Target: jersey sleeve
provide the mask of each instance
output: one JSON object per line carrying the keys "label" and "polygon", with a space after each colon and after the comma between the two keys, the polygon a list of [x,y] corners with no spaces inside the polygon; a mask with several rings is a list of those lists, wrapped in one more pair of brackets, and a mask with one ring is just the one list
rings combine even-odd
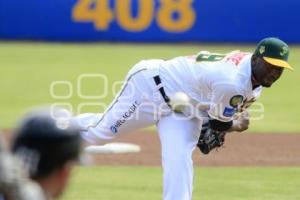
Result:
{"label": "jersey sleeve", "polygon": [[237,112],[238,108],[242,103],[244,98],[237,90],[234,86],[235,85],[227,84],[219,84],[213,88],[211,99],[211,103],[210,107],[208,111],[208,115],[212,118],[220,121],[227,122],[233,120],[233,115]]}
{"label": "jersey sleeve", "polygon": [[240,108],[239,111],[240,112],[242,112],[249,108],[252,104],[258,100],[261,95],[262,90],[262,86],[258,87],[252,91],[252,95],[251,96],[246,98],[243,102],[243,103]]}

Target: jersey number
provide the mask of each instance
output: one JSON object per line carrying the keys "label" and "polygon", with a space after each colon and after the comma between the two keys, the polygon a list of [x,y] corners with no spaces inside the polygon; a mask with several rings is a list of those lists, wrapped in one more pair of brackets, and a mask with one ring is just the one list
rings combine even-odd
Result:
{"label": "jersey number", "polygon": [[223,59],[226,55],[227,54],[221,54],[206,52],[200,52],[196,57],[196,61],[199,62],[207,61],[210,62],[219,61]]}

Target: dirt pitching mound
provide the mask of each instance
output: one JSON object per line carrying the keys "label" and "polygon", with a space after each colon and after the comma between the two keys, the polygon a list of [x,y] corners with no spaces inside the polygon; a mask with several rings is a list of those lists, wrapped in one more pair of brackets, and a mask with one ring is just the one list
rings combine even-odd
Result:
{"label": "dirt pitching mound", "polygon": [[[204,155],[196,148],[193,155],[194,161],[194,165],[199,166],[300,166],[300,147],[299,143],[300,139],[300,134],[261,134],[239,133],[232,133],[227,135],[225,145],[217,151],[213,151],[208,155]],[[160,154],[161,150],[160,146],[160,142],[157,134],[145,131],[133,133],[124,135],[115,140],[107,141],[110,142],[125,142],[137,144],[141,146],[141,153],[115,154],[99,154],[91,157],[93,164],[106,165],[134,165],[155,166],[159,166],[161,162],[161,158]]]}

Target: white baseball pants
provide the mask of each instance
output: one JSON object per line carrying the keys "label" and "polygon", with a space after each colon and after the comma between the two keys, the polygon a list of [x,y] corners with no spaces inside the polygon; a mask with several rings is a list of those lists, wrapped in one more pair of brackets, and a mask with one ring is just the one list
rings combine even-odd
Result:
{"label": "white baseball pants", "polygon": [[154,75],[159,75],[157,70],[149,69],[149,66],[157,66],[161,61],[159,60],[151,60],[147,61],[143,61],[134,66],[127,75],[126,80],[120,92],[108,108],[103,114],[82,114],[74,117],[73,122],[82,128],[82,135],[84,139],[92,143],[99,141],[103,143],[103,140],[115,138],[120,134],[131,132],[156,124],[160,139],[162,148],[163,186],[163,200],[191,200],[193,187],[193,168],[192,153],[195,148],[199,137],[202,124],[201,119],[194,118],[190,119],[181,114],[177,114],[172,111],[165,102],[158,90],[158,88],[153,79]]}

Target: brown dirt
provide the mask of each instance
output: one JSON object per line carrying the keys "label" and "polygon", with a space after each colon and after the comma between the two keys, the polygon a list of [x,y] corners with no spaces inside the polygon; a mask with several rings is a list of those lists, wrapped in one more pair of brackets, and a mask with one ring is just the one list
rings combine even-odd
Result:
{"label": "brown dirt", "polygon": [[[200,154],[199,150],[195,149],[193,156],[195,165],[198,166],[300,166],[300,147],[299,143],[300,139],[300,134],[261,134],[239,133],[230,133],[226,137],[225,147],[206,155]],[[108,142],[125,142],[137,144],[141,146],[141,153],[113,154],[108,155],[102,154],[93,156],[93,159],[96,164],[105,165],[134,165],[159,166],[161,161],[160,150],[160,142],[157,134],[145,131],[141,131],[141,132],[124,135],[116,139]]]}
{"label": "brown dirt", "polygon": [[[227,135],[224,147],[219,149],[218,151],[213,151],[208,155],[204,155],[196,148],[193,155],[194,165],[199,166],[296,166],[300,167],[300,147],[299,143],[300,139],[300,134],[262,134],[240,133],[232,133]],[[93,164],[106,165],[132,165],[155,166],[160,166],[161,159],[160,152],[161,151],[159,138],[157,134],[147,131],[139,131],[139,132],[122,135],[116,139],[108,141],[106,142],[123,142],[136,144],[141,146],[141,152],[137,153],[117,154],[94,154],[90,157]],[[9,142],[12,135],[9,134],[3,134]],[[11,131],[5,130],[6,133]]]}

